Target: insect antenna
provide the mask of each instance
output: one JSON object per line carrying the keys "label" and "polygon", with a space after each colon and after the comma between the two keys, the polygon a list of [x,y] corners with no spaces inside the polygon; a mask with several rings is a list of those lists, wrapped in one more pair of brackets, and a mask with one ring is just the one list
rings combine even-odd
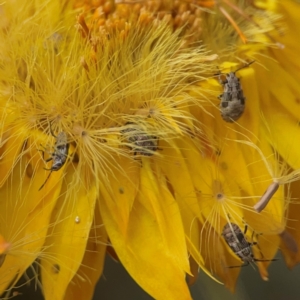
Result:
{"label": "insect antenna", "polygon": [[245,64],[246,65],[242,66],[233,72],[235,73],[240,70],[249,66],[256,61],[254,60],[250,62]]}
{"label": "insect antenna", "polygon": [[273,261],[277,261],[280,260],[276,258],[272,259],[258,259],[254,258],[253,260],[256,262],[266,262]]}

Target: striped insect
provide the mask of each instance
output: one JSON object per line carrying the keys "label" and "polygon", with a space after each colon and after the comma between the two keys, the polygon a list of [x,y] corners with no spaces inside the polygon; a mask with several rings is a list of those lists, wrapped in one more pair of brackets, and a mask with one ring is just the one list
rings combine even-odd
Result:
{"label": "striped insect", "polygon": [[144,156],[152,156],[155,151],[159,150],[158,145],[158,139],[157,137],[152,135],[148,135],[147,133],[143,132],[141,128],[133,123],[129,122],[124,125],[130,125],[130,127],[129,127],[124,130],[122,130],[122,132],[127,139],[132,145],[132,147],[135,156],[138,153]]}
{"label": "striped insect", "polygon": [[248,66],[254,62],[254,61],[251,62],[236,70],[236,71],[225,74],[225,80],[222,79],[221,75],[224,75],[221,73],[219,73],[219,82],[224,86],[224,91],[218,98],[221,100],[220,105],[220,109],[222,118],[227,122],[232,122],[238,120],[242,115],[244,111],[245,107],[245,102],[246,98],[244,96],[241,84],[240,83],[240,79],[234,74],[238,71]]}
{"label": "striped insect", "polygon": [[230,266],[227,268],[243,267],[255,262],[262,261],[275,261],[278,259],[265,260],[267,259],[259,259],[255,258],[252,251],[252,247],[253,245],[257,245],[257,242],[255,242],[249,243],[246,238],[245,235],[247,231],[247,225],[245,225],[244,234],[241,230],[238,225],[237,225],[233,223],[227,223],[224,227],[222,232],[222,236],[223,236],[226,242],[233,252],[242,260],[243,264],[238,266]]}
{"label": "striped insect", "polygon": [[54,151],[51,153],[51,157],[45,160],[44,157],[44,150],[39,150],[41,151],[43,155],[42,155],[45,162],[53,161],[52,165],[50,169],[44,168],[45,170],[49,170],[50,172],[45,181],[39,189],[40,190],[44,187],[50,176],[53,171],[57,171],[60,170],[65,163],[67,159],[68,156],[69,144],[67,140],[67,135],[66,133],[62,131],[56,137],[54,134],[50,125],[50,131],[52,135],[52,136],[56,138],[56,141],[54,147]]}

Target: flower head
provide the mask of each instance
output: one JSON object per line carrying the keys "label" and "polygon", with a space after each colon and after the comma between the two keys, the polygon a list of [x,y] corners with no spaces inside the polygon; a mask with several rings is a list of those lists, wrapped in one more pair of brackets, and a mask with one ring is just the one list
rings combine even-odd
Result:
{"label": "flower head", "polygon": [[[77,296],[86,299],[92,296],[94,286],[102,272],[105,252],[113,250],[126,269],[139,285],[156,299],[191,299],[185,279],[186,275],[197,277],[197,266],[233,291],[240,268],[230,268],[249,262],[256,263],[262,278],[268,280],[267,267],[281,246],[289,266],[299,261],[297,231],[289,226],[297,210],[299,164],[296,140],[284,133],[289,132],[298,137],[297,69],[291,60],[282,61],[282,56],[296,57],[292,29],[300,6],[290,0],[283,3],[252,1],[223,1],[112,2],[76,1],[72,2],[46,1],[19,6],[15,2],[5,3],[0,13],[5,17],[1,24],[1,38],[0,99],[1,130],[0,135],[0,189],[1,199],[0,246],[0,292],[7,296],[22,274],[34,263],[38,264],[45,299],[59,299]],[[228,228],[234,246],[225,239],[224,228]],[[244,241],[243,250],[243,256],[237,250]]]}

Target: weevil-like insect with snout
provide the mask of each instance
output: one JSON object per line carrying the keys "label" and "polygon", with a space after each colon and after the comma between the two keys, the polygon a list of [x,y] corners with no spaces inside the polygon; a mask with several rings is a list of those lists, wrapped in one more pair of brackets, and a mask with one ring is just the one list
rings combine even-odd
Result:
{"label": "weevil-like insect with snout", "polygon": [[223,236],[226,242],[233,252],[242,260],[243,264],[238,266],[230,266],[227,268],[243,267],[255,262],[262,261],[275,261],[278,259],[272,259],[268,260],[264,259],[259,259],[255,258],[252,251],[252,247],[253,245],[257,245],[257,242],[255,242],[249,243],[246,238],[245,235],[247,231],[247,225],[245,225],[245,227],[244,234],[239,227],[239,226],[233,223],[227,223],[224,227],[222,232],[222,236]]}
{"label": "weevil-like insect with snout", "polygon": [[224,91],[218,98],[221,100],[220,105],[220,109],[222,118],[227,122],[233,122],[239,119],[242,115],[244,111],[245,107],[245,102],[246,98],[244,96],[241,84],[240,83],[240,79],[234,74],[238,71],[252,64],[255,61],[252,61],[243,66],[235,71],[224,75],[227,77],[223,81],[221,77],[222,73],[219,73],[219,82],[224,86]]}
{"label": "weevil-like insect with snout", "polygon": [[[39,189],[40,190],[44,187],[50,176],[53,171],[57,171],[60,170],[65,163],[67,159],[68,156],[69,144],[67,140],[67,134],[63,131],[57,134],[59,135],[55,136],[50,125],[50,131],[52,135],[52,136],[56,138],[56,141],[54,146],[54,150],[51,154],[51,157],[43,161],[48,162],[52,160],[52,165],[50,169],[44,168],[46,170],[50,171],[50,172],[45,181]],[[40,150],[43,154],[43,160],[44,158],[44,151]]]}
{"label": "weevil-like insect with snout", "polygon": [[159,150],[158,145],[158,139],[156,136],[150,135],[144,132],[142,132],[141,128],[138,126],[134,126],[135,124],[131,122],[129,122],[124,125],[133,125],[133,127],[129,127],[126,129],[121,131],[126,137],[129,143],[130,142],[133,146],[132,148],[135,156],[138,153],[144,156],[152,156],[155,151]]}

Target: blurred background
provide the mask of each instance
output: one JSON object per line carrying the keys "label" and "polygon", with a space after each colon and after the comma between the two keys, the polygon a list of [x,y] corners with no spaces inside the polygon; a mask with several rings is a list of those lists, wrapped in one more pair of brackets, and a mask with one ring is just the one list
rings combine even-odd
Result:
{"label": "blurred background", "polygon": [[[190,288],[192,296],[194,300],[202,299],[207,300],[266,300],[300,300],[300,264],[291,270],[286,267],[282,256],[278,253],[276,257],[280,259],[272,263],[269,269],[269,282],[262,281],[258,271],[254,269],[250,266],[242,268],[235,294],[231,294],[227,289],[215,282],[202,272],[200,272],[197,282]],[[107,255],[106,259],[104,272],[95,290],[94,300],[128,300],[149,300],[153,299],[140,288],[132,279],[120,263],[116,262]],[[30,285],[28,284],[18,289],[19,295],[13,298],[17,300],[42,300],[43,298],[34,281],[31,281]],[[86,300],[84,299],[73,299],[76,300]]]}

